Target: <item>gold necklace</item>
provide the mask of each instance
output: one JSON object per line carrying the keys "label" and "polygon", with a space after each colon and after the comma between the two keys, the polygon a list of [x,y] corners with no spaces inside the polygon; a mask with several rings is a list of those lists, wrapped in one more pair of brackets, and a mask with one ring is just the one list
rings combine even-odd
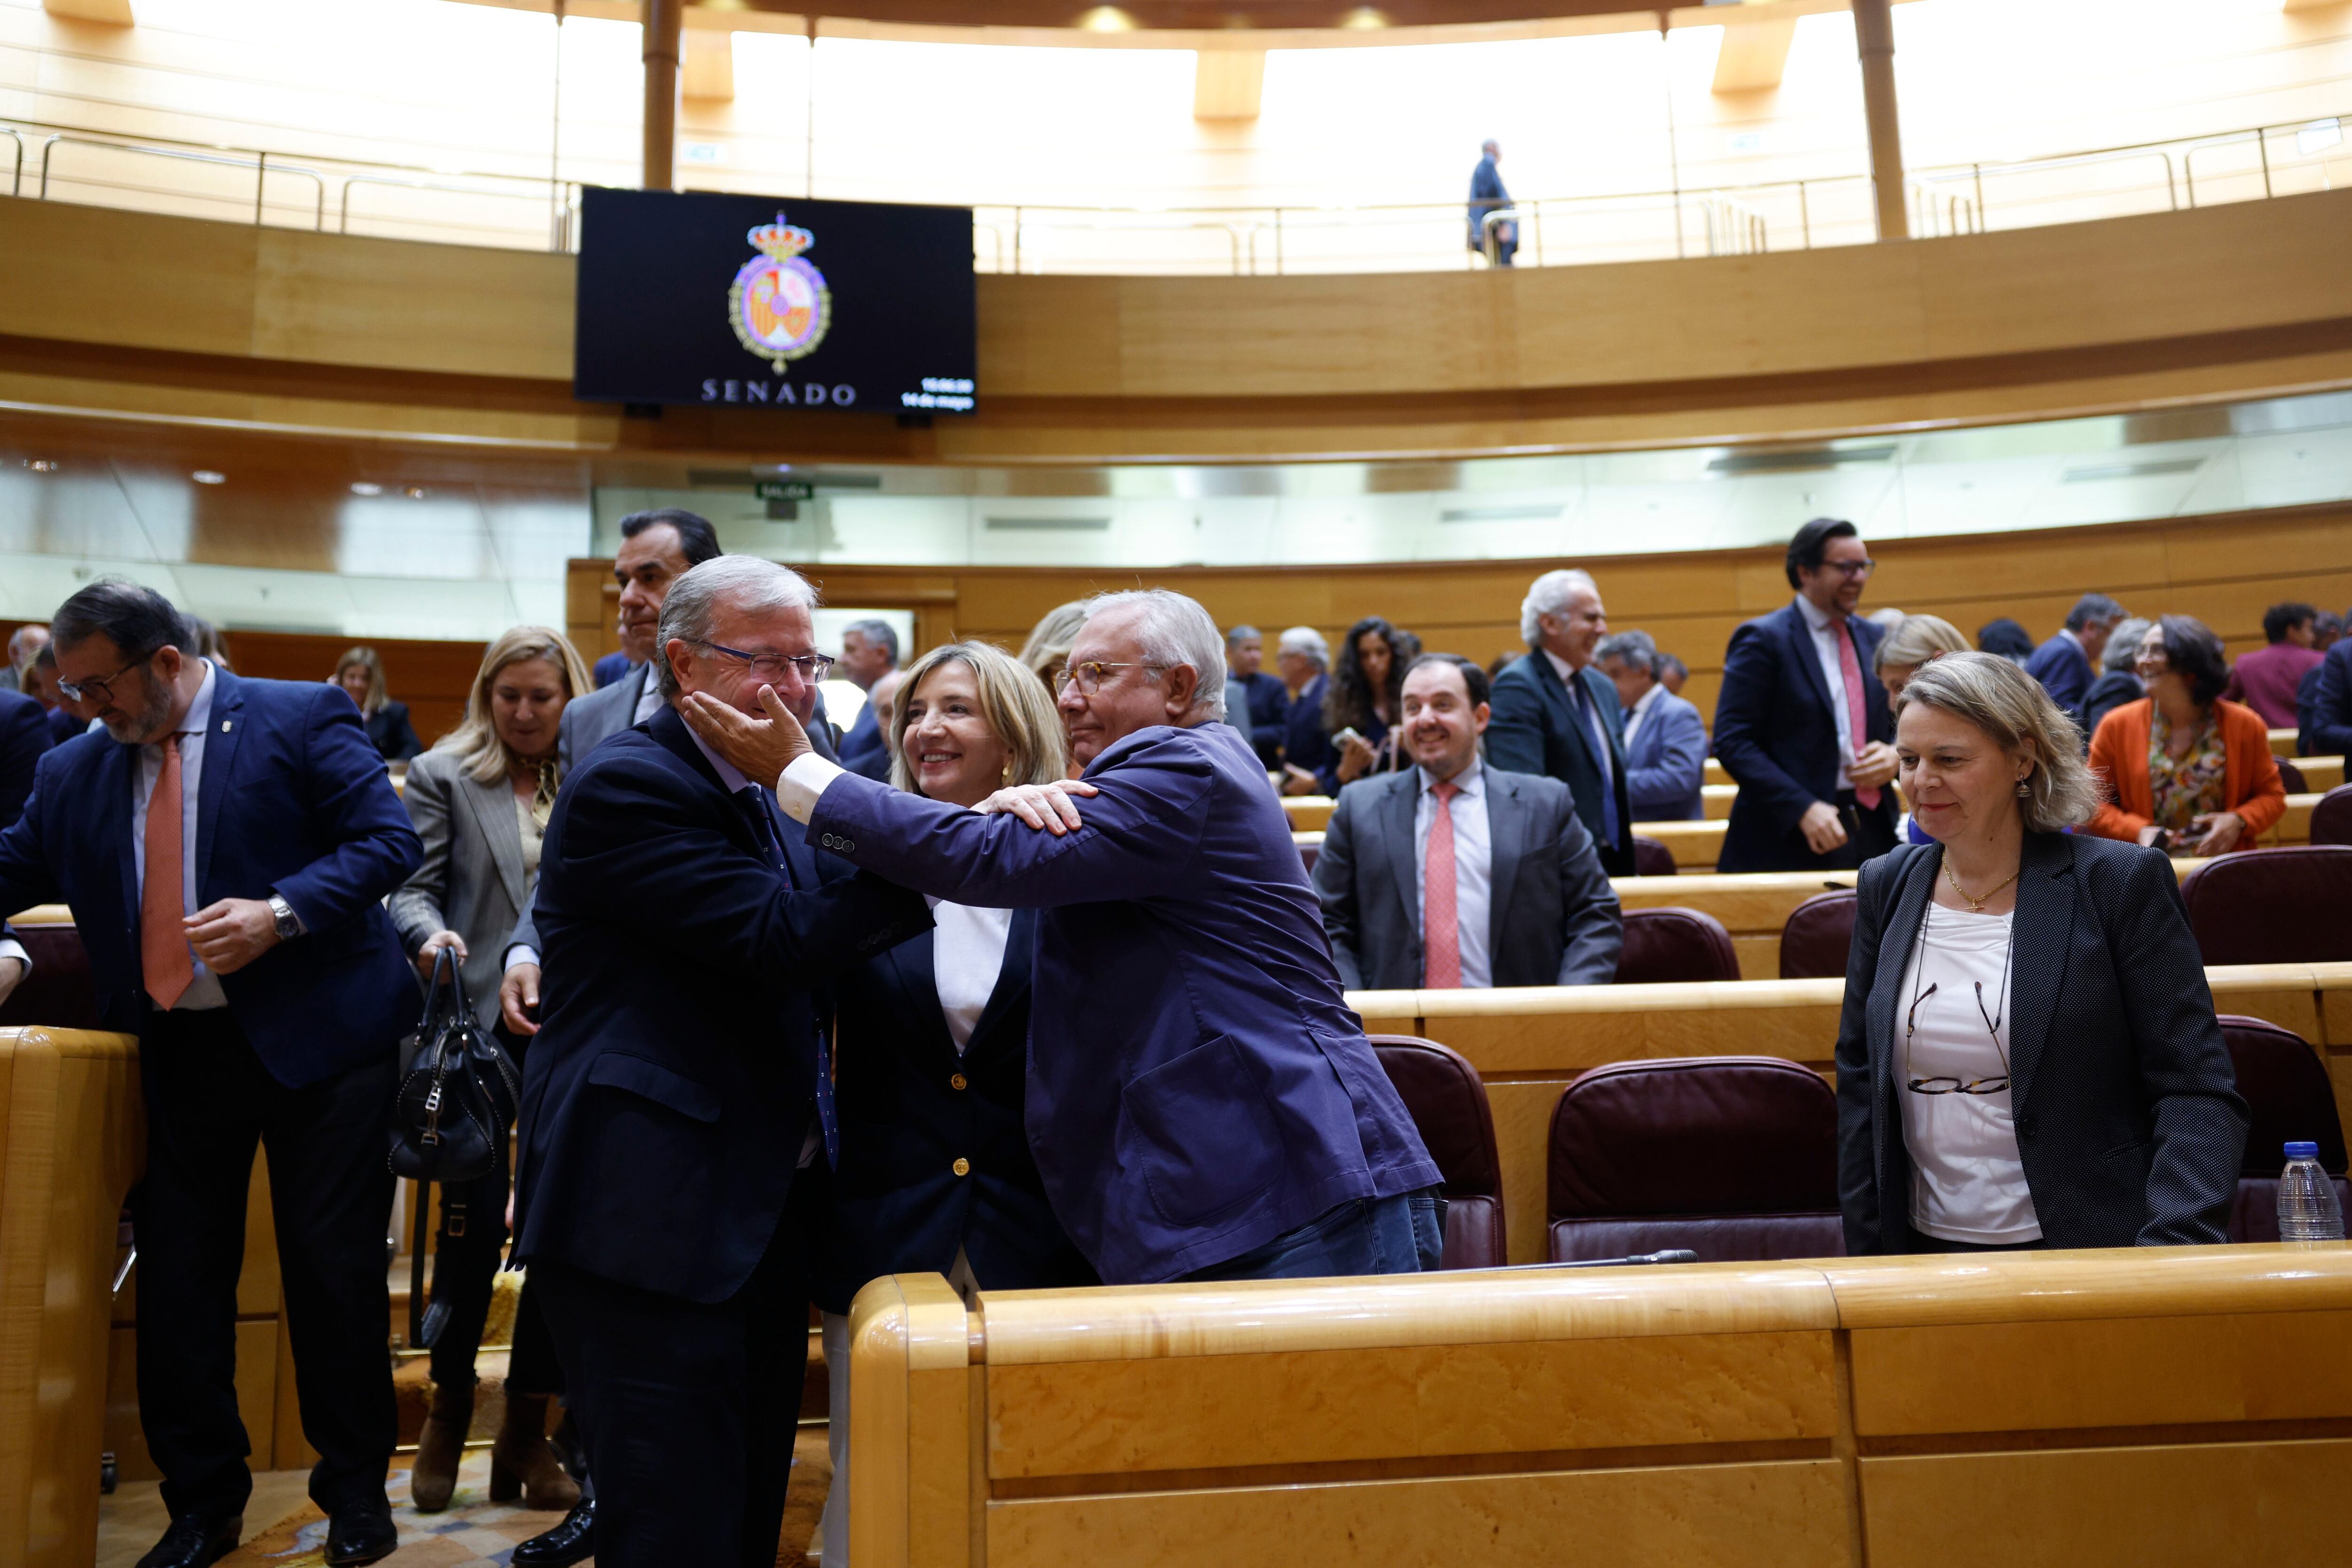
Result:
{"label": "gold necklace", "polygon": [[1960,899],[1968,904],[1971,913],[1982,913],[1985,904],[1997,895],[2021,874],[2021,866],[1980,896],[1969,894],[1958,883],[1948,857],[1944,860],[1943,869],[1947,882]]}

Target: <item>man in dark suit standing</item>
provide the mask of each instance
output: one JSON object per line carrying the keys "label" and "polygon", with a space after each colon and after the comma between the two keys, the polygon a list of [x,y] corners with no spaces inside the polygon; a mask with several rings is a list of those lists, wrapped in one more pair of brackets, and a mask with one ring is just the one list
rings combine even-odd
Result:
{"label": "man in dark suit standing", "polygon": [[1437,1169],[1345,1000],[1301,862],[1255,756],[1222,716],[1225,699],[1222,635],[1205,610],[1182,595],[1158,590],[1097,597],[1070,651],[1059,706],[1084,780],[1003,790],[979,811],[879,787],[809,755],[793,715],[772,696],[765,726],[698,697],[688,711],[701,735],[751,773],[781,772],[780,800],[824,849],[933,895],[972,906],[1038,909],[1026,1120],[1031,1145],[1058,1218],[1107,1283],[1412,1272],[1436,1266],[1444,1236]]}
{"label": "man in dark suit standing", "polygon": [[1487,676],[1474,662],[1451,653],[1428,653],[1409,666],[1402,692],[1402,742],[1415,768],[1378,777],[1341,792],[1312,876],[1336,966],[1347,988],[1401,989],[1604,984],[1613,981],[1622,937],[1620,906],[1565,787],[1553,779],[1504,771],[1480,763],[1477,746],[1489,720]]}
{"label": "man in dark suit standing", "polygon": [[1729,642],[1715,726],[1716,755],[1739,788],[1717,865],[1723,873],[1851,869],[1895,846],[1893,724],[1885,694],[1872,667],[1872,656],[1885,632],[1853,613],[1874,566],[1852,522],[1823,517],[1810,520],[1794,535],[1786,555],[1785,575],[1798,594],[1790,606],[1739,626]]}
{"label": "man in dark suit standing", "polygon": [[842,653],[835,668],[836,674],[856,684],[869,698],[843,738],[839,749],[841,765],[869,779],[887,781],[889,763],[888,750],[880,727],[879,703],[872,700],[878,682],[898,667],[900,652],[897,632],[887,621],[867,618],[844,628],[841,638]]}
{"label": "man in dark suit standing", "polygon": [[1276,665],[1287,694],[1284,732],[1283,794],[1309,796],[1320,790],[1317,771],[1330,763],[1330,747],[1322,717],[1329,683],[1329,651],[1323,635],[1312,627],[1299,625],[1280,633]]}
{"label": "man in dark suit standing", "polygon": [[2128,612],[2114,599],[2101,592],[2084,593],[2070,612],[2061,631],[2043,643],[2027,662],[2024,670],[2041,683],[2051,697],[2079,727],[2083,725],[2086,697],[2115,626],[2126,618]]}
{"label": "man in dark suit standing", "polygon": [[33,790],[37,764],[54,744],[45,712],[38,701],[16,690],[0,691],[0,829],[5,829],[19,817]]}
{"label": "man in dark suit standing", "polygon": [[1228,685],[1237,698],[1229,706],[1244,708],[1254,749],[1270,773],[1282,770],[1285,737],[1288,726],[1289,695],[1283,680],[1263,670],[1264,652],[1263,634],[1253,625],[1236,625],[1225,633]]}
{"label": "man in dark suit standing", "polygon": [[236,1546],[251,1483],[235,1379],[236,1290],[256,1145],[265,1145],[304,1436],[320,1453],[309,1493],[329,1517],[328,1563],[373,1563],[396,1544],[384,1484],[395,1437],[383,1238],[393,1189],[383,1142],[396,1076],[395,1042],[417,1012],[416,984],[381,902],[421,862],[421,845],[350,700],[331,685],[243,679],[196,656],[192,628],[162,595],[120,579],[102,579],[68,599],[51,622],[66,694],[94,702],[107,734],[82,736],[47,754],[25,815],[0,837],[0,907],[70,903],[98,988],[105,1028],[138,1035],[146,1124],[146,1172],[133,1197],[142,1307],[137,1325],[140,1416],[173,1524],[141,1568],[199,1568]]}
{"label": "man in dark suit standing", "polygon": [[1532,584],[1521,609],[1521,632],[1532,652],[1501,671],[1492,688],[1493,716],[1486,737],[1486,759],[1498,769],[1551,777],[1567,785],[1606,872],[1612,876],[1634,874],[1631,806],[1622,745],[1622,716],[1616,687],[1593,663],[1598,645],[1608,631],[1605,610],[1591,576],[1577,569],[1546,572]]}
{"label": "man in dark suit standing", "polygon": [[813,591],[795,572],[753,557],[723,557],[672,583],[660,617],[656,664],[666,706],[588,756],[557,797],[536,899],[545,960],[546,1014],[528,1059],[519,1141],[516,1254],[530,1265],[596,1476],[595,1558],[607,1564],[771,1564],[776,1553],[805,1356],[810,1192],[795,1169],[838,1156],[822,994],[834,974],[929,927],[923,899],[870,877],[829,874],[763,789],[697,742],[667,704],[690,692],[739,706],[769,686],[805,712],[828,660],[814,651]]}

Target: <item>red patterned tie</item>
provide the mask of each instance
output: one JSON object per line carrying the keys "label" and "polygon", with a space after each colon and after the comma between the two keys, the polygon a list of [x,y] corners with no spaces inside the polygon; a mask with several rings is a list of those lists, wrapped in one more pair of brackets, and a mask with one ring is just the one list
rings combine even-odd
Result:
{"label": "red patterned tie", "polygon": [[1436,804],[1425,851],[1423,895],[1425,946],[1425,986],[1429,988],[1459,988],[1462,984],[1456,904],[1457,893],[1454,826],[1450,810],[1450,800],[1460,791],[1458,786],[1450,782],[1434,786]]}
{"label": "red patterned tie", "polygon": [[[1861,672],[1851,627],[1842,617],[1834,623],[1838,633],[1839,656],[1850,728],[1857,759],[1866,741],[1866,723]],[[1856,803],[1866,809],[1875,808],[1883,796],[1878,786],[1857,786],[1853,789]]]}

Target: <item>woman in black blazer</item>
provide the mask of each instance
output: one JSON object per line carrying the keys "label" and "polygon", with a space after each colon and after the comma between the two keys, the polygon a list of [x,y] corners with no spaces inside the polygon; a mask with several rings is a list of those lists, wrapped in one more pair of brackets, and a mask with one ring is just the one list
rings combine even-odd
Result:
{"label": "woman in black blazer", "polygon": [[425,750],[415,731],[405,705],[390,699],[379,654],[372,647],[357,646],[347,651],[338,662],[332,680],[350,695],[362,713],[369,738],[387,762],[406,762]]}
{"label": "woman in black blazer", "polygon": [[2077,732],[2032,678],[1999,655],[1963,652],[1926,664],[1901,693],[1896,739],[1904,793],[1933,844],[1902,846],[1864,866],[1837,1051],[1841,1200],[1848,1252],[1858,1254],[2221,1242],[2235,1186],[2247,1120],[2173,870],[2160,852],[2064,831],[2090,817],[2096,799]]}
{"label": "woman in black blazer", "polygon": [[[822,1312],[830,1385],[833,1483],[820,1529],[827,1564],[846,1562],[848,1384],[847,1309],[867,1281],[893,1273],[941,1272],[962,1292],[1094,1284],[1097,1276],[1056,1220],[1027,1145],[1024,1116],[1034,912],[978,909],[934,901],[935,927],[878,956],[835,982],[835,1108],[840,1134],[837,1169],[820,1160],[801,1173],[825,1187],[812,1292]],[[1066,777],[1065,738],[1053,706],[1034,674],[1004,652],[978,643],[938,648],[910,667],[886,738],[896,787],[975,807],[1005,784],[1050,782]]]}

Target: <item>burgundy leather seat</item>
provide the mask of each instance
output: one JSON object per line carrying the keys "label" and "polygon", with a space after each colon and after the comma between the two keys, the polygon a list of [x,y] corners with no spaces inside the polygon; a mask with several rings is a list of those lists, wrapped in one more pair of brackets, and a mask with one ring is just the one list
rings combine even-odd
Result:
{"label": "burgundy leather seat", "polygon": [[1811,978],[1843,978],[1846,974],[1858,896],[1853,889],[1838,889],[1811,895],[1792,911],[1782,930],[1780,950],[1780,977],[1784,979]]}
{"label": "burgundy leather seat", "polygon": [[1623,916],[1623,944],[1615,981],[1620,984],[1676,983],[1738,980],[1740,977],[1736,952],[1727,931],[1715,917],[1701,911],[1675,907],[1628,910]]}
{"label": "burgundy leather seat", "polygon": [[2246,850],[2212,859],[2192,871],[2179,887],[2206,965],[2352,961],[2352,846],[2314,844]]}
{"label": "burgundy leather seat", "polygon": [[1554,1261],[1603,1259],[1687,1247],[1704,1260],[1750,1260],[1839,1256],[1844,1251],[1836,1182],[1836,1105],[1832,1089],[1819,1074],[1785,1060],[1761,1057],[1714,1057],[1622,1062],[1594,1069],[1570,1084],[1554,1109],[1549,1148],[1549,1253]]}
{"label": "burgundy leather seat", "polygon": [[1311,878],[1319,855],[1320,843],[1308,843],[1298,846],[1305,869]]}
{"label": "burgundy leather seat", "polygon": [[0,1007],[0,1028],[40,1025],[95,1030],[102,1027],[94,981],[82,944],[72,925],[20,925],[14,927],[32,963],[32,971]]}
{"label": "burgundy leather seat", "polygon": [[2352,1215],[2352,1183],[2347,1182],[2347,1152],[2328,1073],[2317,1052],[2299,1036],[2275,1024],[2248,1017],[2223,1015],[2219,1019],[2235,1067],[2238,1091],[2248,1105],[2250,1123],[2228,1234],[2231,1242],[2277,1241],[2276,1202],[2278,1178],[2285,1162],[2284,1145],[2291,1140],[2316,1142],[2321,1166],[2334,1177],[2340,1207]]}
{"label": "burgundy leather seat", "polygon": [[2309,792],[2306,781],[2295,763],[2286,758],[2276,758],[2275,762],[2286,794],[2301,794]]}
{"label": "burgundy leather seat", "polygon": [[1635,874],[1639,876],[1663,876],[1678,874],[1678,867],[1670,848],[1661,841],[1637,834],[1633,839]]}
{"label": "burgundy leather seat", "polygon": [[2315,807],[2310,822],[2310,842],[2315,845],[2342,846],[2352,845],[2352,784],[2345,784],[2328,790]]}
{"label": "burgundy leather seat", "polygon": [[1489,1104],[1482,1081],[1467,1061],[1448,1047],[1416,1036],[1373,1035],[1369,1038],[1441,1172],[1447,1206],[1443,1267],[1449,1270],[1498,1267],[1507,1259],[1498,1150]]}

